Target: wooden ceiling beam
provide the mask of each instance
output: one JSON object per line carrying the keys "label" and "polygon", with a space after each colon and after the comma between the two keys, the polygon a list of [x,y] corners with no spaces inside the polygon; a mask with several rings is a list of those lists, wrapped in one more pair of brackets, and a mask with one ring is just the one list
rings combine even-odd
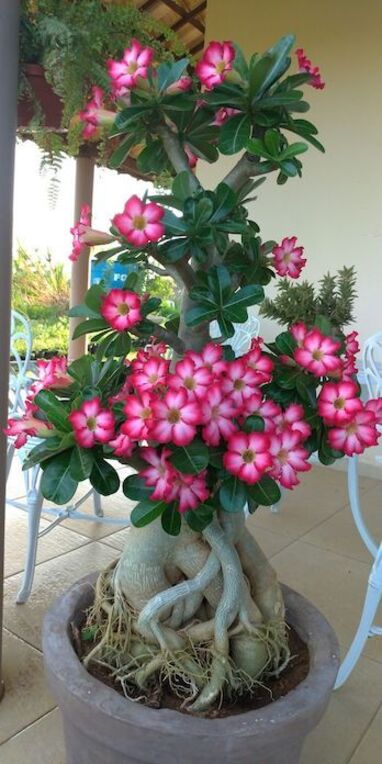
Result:
{"label": "wooden ceiling beam", "polygon": [[142,11],[146,12],[147,11],[159,2],[159,0],[145,0],[145,2],[141,5],[139,6],[139,10]]}
{"label": "wooden ceiling beam", "polygon": [[[203,24],[198,20],[194,17],[195,9],[188,12],[184,10],[173,0],[161,0],[163,4],[169,8],[180,17],[179,21],[174,23],[176,24],[172,26],[173,30],[177,25],[177,30],[184,26],[185,23],[190,23],[202,33],[204,34],[205,29]],[[200,7],[198,11],[200,14]],[[150,0],[146,1],[150,3]]]}
{"label": "wooden ceiling beam", "polygon": [[174,32],[178,31],[180,28],[186,24],[190,24],[200,31],[204,31],[204,26],[199,20],[195,18],[198,14],[205,10],[207,6],[207,1],[205,0],[193,9],[189,11],[183,16],[174,24],[171,26]]}
{"label": "wooden ceiling beam", "polygon": [[204,46],[204,39],[203,39],[194,46],[189,51],[191,55],[195,55],[202,50],[203,50]]}

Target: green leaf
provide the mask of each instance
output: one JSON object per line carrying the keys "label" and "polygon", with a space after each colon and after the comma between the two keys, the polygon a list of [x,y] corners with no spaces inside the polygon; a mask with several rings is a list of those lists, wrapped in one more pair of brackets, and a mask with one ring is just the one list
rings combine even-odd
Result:
{"label": "green leaf", "polygon": [[245,57],[240,47],[234,42],[235,56],[233,66],[234,70],[236,70],[242,78],[243,80],[247,80],[249,75],[249,68]]}
{"label": "green leaf", "polygon": [[177,216],[172,212],[170,210],[166,210],[162,218],[162,222],[165,226],[166,231],[166,235],[180,236],[185,234],[187,230],[185,223],[182,217]]}
{"label": "green leaf", "polygon": [[282,152],[280,159],[284,160],[286,159],[293,158],[298,155],[307,152],[308,148],[307,144],[302,142],[297,142],[292,144],[291,144],[285,149]]}
{"label": "green leaf", "polygon": [[210,220],[211,223],[216,223],[222,221],[232,210],[235,206],[237,199],[235,192],[226,184],[222,182],[218,184],[215,193],[215,206],[214,211]]}
{"label": "green leaf", "polygon": [[192,179],[189,172],[186,170],[179,173],[174,180],[172,186],[172,192],[175,197],[183,201],[184,201],[188,198],[193,196],[193,190]]}
{"label": "green leaf", "polygon": [[167,506],[165,502],[161,501],[156,501],[144,500],[139,502],[133,510],[130,518],[133,526],[140,528],[145,526],[153,521],[160,516]]}
{"label": "green leaf", "polygon": [[219,493],[219,499],[224,511],[232,513],[242,511],[247,501],[247,490],[245,485],[235,476],[229,476],[223,480]]}
{"label": "green leaf", "polygon": [[203,322],[208,321],[212,321],[216,317],[217,311],[216,307],[210,307],[203,305],[199,305],[195,307],[188,309],[186,313],[186,324],[191,327],[196,326]]}
{"label": "green leaf", "polygon": [[212,142],[215,137],[215,129],[210,128],[202,138],[194,134],[187,137],[186,143],[196,155],[203,160],[211,163],[215,162],[219,156],[218,150]]}
{"label": "green leaf", "polygon": [[108,161],[108,165],[110,169],[117,169],[123,164],[127,157],[131,149],[134,145],[136,141],[136,136],[135,132],[126,137],[115,150]]}
{"label": "green leaf", "polygon": [[197,474],[207,467],[209,460],[209,452],[207,446],[200,440],[196,439],[186,446],[178,446],[173,449],[173,453],[170,457],[170,461],[176,469],[185,474]]}
{"label": "green leaf", "polygon": [[73,478],[70,472],[71,450],[70,448],[52,459],[46,467],[43,473],[40,487],[42,495],[48,500],[53,502],[58,505],[62,505],[68,502],[72,498],[76,491],[78,484]]}
{"label": "green leaf", "polygon": [[269,506],[276,504],[281,500],[281,492],[279,486],[272,478],[265,474],[260,481],[248,487],[249,493],[253,501],[260,505]]}
{"label": "green leaf", "polygon": [[217,306],[222,307],[229,296],[232,288],[231,277],[227,268],[222,265],[210,267],[208,274],[208,285]]}
{"label": "green leaf", "polygon": [[233,317],[236,309],[251,306],[262,301],[264,297],[264,291],[262,287],[254,284],[246,286],[240,289],[233,294],[225,305],[225,309],[230,311],[230,320],[235,321],[235,317]]}
{"label": "green leaf", "polygon": [[181,528],[181,516],[179,512],[175,503],[171,503],[173,504],[168,505],[161,515],[161,521],[162,527],[165,531],[167,533],[172,536],[178,536],[180,532]]}
{"label": "green leaf", "polygon": [[132,500],[139,501],[149,499],[153,491],[153,488],[146,485],[143,479],[136,474],[134,474],[129,476],[124,480],[123,485],[123,492],[126,497]]}
{"label": "green leaf", "polygon": [[53,456],[65,451],[73,446],[75,442],[74,437],[74,433],[69,433],[62,437],[58,435],[47,438],[30,450],[25,460],[24,460],[22,469],[24,471],[51,458]]}
{"label": "green leaf", "polygon": [[114,121],[110,136],[114,136],[126,131],[134,123],[146,115],[149,110],[153,108],[154,105],[151,101],[150,103],[140,104],[129,106],[118,113]]}
{"label": "green leaf", "polygon": [[67,311],[67,315],[70,317],[97,318],[99,318],[99,312],[94,311],[85,304],[79,304],[81,305],[74,306]]}
{"label": "green leaf", "polygon": [[92,450],[79,447],[77,444],[72,450],[70,462],[70,474],[73,479],[79,482],[89,478],[94,462],[94,454]]}
{"label": "green leaf", "polygon": [[42,389],[35,397],[34,401],[46,415],[50,423],[53,424],[56,428],[65,432],[70,432],[72,428],[68,418],[69,411],[67,409],[57,398],[52,391]]}
{"label": "green leaf", "polygon": [[198,507],[193,510],[190,510],[185,513],[185,518],[190,528],[196,532],[201,533],[211,522],[213,518],[214,512],[213,508],[209,507],[210,506],[201,503]]}
{"label": "green leaf", "polygon": [[223,456],[226,450],[224,446],[209,446],[209,462],[214,468],[221,469],[223,465]]}
{"label": "green leaf", "polygon": [[281,136],[280,132],[276,129],[270,129],[265,132],[264,139],[264,143],[267,150],[272,157],[278,157],[280,152],[281,140]]}
{"label": "green leaf", "polygon": [[189,249],[189,239],[184,237],[180,238],[176,238],[167,241],[162,244],[159,248],[160,253],[163,253],[167,261],[171,263],[176,262],[186,255]]}
{"label": "green leaf", "polygon": [[287,355],[293,357],[295,350],[297,346],[297,342],[290,333],[291,332],[286,331],[278,335],[275,340],[275,345],[280,354]]}
{"label": "green leaf", "polygon": [[105,460],[97,455],[96,461],[94,462],[92,470],[89,477],[91,485],[94,487],[99,494],[107,496],[112,494],[119,490],[120,483],[120,479],[116,470]]}
{"label": "green leaf", "polygon": [[100,331],[104,329],[110,329],[110,325],[102,318],[97,317],[99,318],[89,319],[77,325],[72,335],[72,339],[76,339],[86,334],[95,333]]}
{"label": "green leaf", "polygon": [[188,58],[183,58],[173,63],[169,63],[165,62],[160,64],[156,70],[157,78],[157,83],[159,91],[162,92],[179,79],[182,75],[187,67],[189,62]]}
{"label": "green leaf", "polygon": [[250,117],[246,114],[239,114],[231,117],[222,125],[219,136],[219,148],[222,154],[231,155],[241,151],[246,145],[251,135],[252,123]]}
{"label": "green leaf", "polygon": [[262,56],[259,59],[251,61],[250,70],[250,99],[257,99],[261,97],[287,69],[290,64],[289,54],[295,42],[295,38],[292,34],[281,38],[276,45],[271,48]]}
{"label": "green leaf", "polygon": [[263,418],[258,415],[249,415],[245,420],[243,426],[244,431],[248,433],[251,432],[263,432],[265,427],[265,423]]}
{"label": "green leaf", "polygon": [[[105,357],[124,357],[130,352],[131,346],[131,340],[130,336],[126,330],[125,332],[121,332],[116,335],[114,333],[114,338],[112,342],[106,347],[105,352]],[[140,323],[137,328],[139,329]]]}

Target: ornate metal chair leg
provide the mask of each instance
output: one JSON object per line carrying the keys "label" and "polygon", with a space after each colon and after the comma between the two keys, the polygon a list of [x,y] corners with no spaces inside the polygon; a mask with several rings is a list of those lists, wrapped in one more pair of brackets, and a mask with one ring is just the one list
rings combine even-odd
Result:
{"label": "ornate metal chair leg", "polygon": [[355,455],[347,460],[347,471],[348,493],[350,505],[354,520],[359,533],[364,543],[371,555],[375,558],[378,552],[378,548],[367,529],[362,514],[359,495],[359,479],[358,475],[359,467],[359,461],[358,456]]}
{"label": "ornate metal chair leg", "polygon": [[93,506],[94,514],[99,517],[103,517],[105,515],[104,514],[101,503],[101,498],[100,494],[96,491],[94,489],[93,494]]}
{"label": "ornate metal chair leg", "polygon": [[372,628],[377,610],[382,598],[382,545],[381,545],[369,577],[367,591],[361,618],[357,631],[350,648],[343,661],[340,667],[335,685],[335,689],[341,687],[347,679],[354,668],[361,655],[363,649],[368,637],[372,635]]}
{"label": "ornate metal chair leg", "polygon": [[33,582],[34,576],[37,548],[41,511],[43,502],[43,498],[39,488],[39,468],[32,468],[35,472],[31,479],[32,486],[27,493],[28,521],[28,536],[26,558],[22,584],[15,601],[19,604],[25,603],[30,594]]}

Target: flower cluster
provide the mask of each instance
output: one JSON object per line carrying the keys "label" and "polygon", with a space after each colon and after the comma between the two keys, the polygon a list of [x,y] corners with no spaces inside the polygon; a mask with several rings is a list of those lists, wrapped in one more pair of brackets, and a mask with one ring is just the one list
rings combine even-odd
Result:
{"label": "flower cluster", "polygon": [[273,257],[273,265],[278,275],[283,277],[286,276],[295,279],[299,277],[302,269],[306,263],[306,259],[302,257],[304,249],[302,246],[296,246],[297,237],[293,236],[284,238],[280,244],[275,246],[272,251]]}
{"label": "flower cluster", "polygon": [[161,220],[164,214],[164,209],[161,205],[151,202],[146,204],[134,194],[125,204],[123,212],[116,214],[112,220],[113,227],[131,244],[136,247],[144,246],[150,242],[156,242],[163,236],[165,229]]}
{"label": "flower cluster", "polygon": [[324,90],[325,84],[321,77],[319,67],[315,67],[310,60],[306,55],[303,49],[296,49],[296,54],[298,62],[299,70],[301,72],[306,72],[311,75],[310,84],[316,89]]}
{"label": "flower cluster", "polygon": [[226,41],[222,43],[214,41],[209,44],[204,52],[202,57],[195,67],[195,73],[203,86],[208,90],[210,90],[223,83],[227,75],[232,69],[232,65],[235,58],[235,50],[232,42]]}

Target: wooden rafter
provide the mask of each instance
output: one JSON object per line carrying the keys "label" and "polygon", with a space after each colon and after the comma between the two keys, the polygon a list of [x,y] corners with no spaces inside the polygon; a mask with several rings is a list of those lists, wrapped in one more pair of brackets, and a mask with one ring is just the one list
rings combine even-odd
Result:
{"label": "wooden rafter", "polygon": [[[173,26],[173,30],[178,23],[177,30],[184,26],[185,23],[190,23],[203,34],[205,30],[204,24],[194,17],[195,9],[190,11],[186,11],[182,8],[173,0],[161,0],[162,3],[180,16],[179,22],[178,22]],[[200,13],[202,9],[199,8],[198,13]],[[201,5],[207,5],[202,3]],[[149,2],[151,0],[146,0]]]}
{"label": "wooden rafter", "polygon": [[190,24],[200,31],[201,31],[201,26],[204,34],[204,26],[199,20],[195,18],[198,14],[205,10],[207,6],[207,1],[205,0],[197,6],[191,10],[186,12],[186,14],[179,19],[176,23],[172,25],[172,30],[175,32],[179,30],[183,26],[186,24]]}

